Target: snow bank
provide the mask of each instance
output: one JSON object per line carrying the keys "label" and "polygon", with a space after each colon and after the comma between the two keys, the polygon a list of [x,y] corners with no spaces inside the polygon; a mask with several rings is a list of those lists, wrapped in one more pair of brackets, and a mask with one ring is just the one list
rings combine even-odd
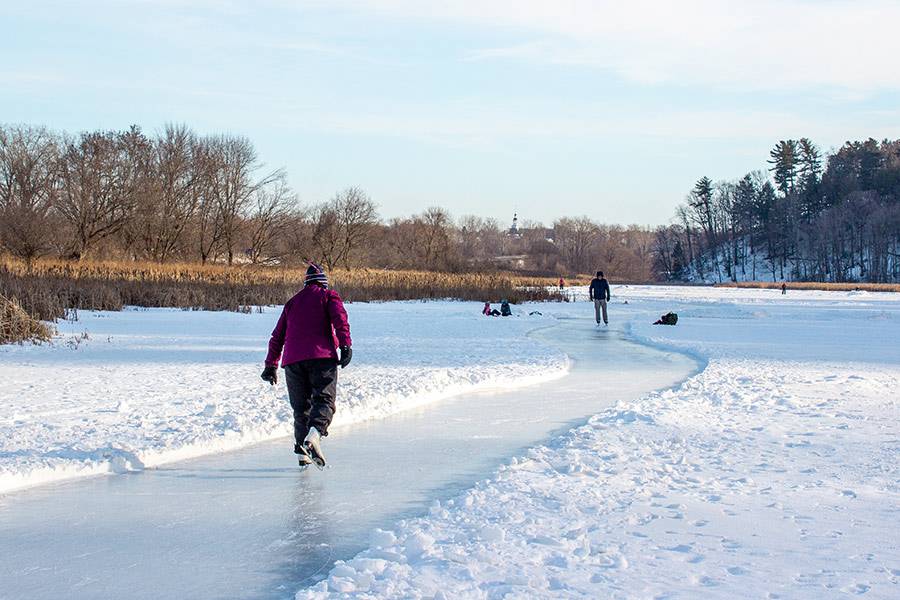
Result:
{"label": "snow bank", "polygon": [[[219,452],[290,434],[291,417],[283,382],[273,389],[259,379],[268,336],[278,316],[277,308],[250,315],[136,308],[121,312],[81,312],[79,321],[59,324],[60,334],[52,346],[0,348],[0,407],[0,492],[76,476],[133,471],[202,454]],[[564,375],[569,365],[566,356],[526,337],[528,331],[549,323],[538,316],[491,320],[480,315],[480,304],[451,302],[348,304],[354,343],[354,363],[340,373],[336,427],[393,413],[473,389],[520,386]]]}
{"label": "snow bank", "polygon": [[[789,300],[773,299],[760,309],[761,296],[730,298],[731,290],[711,290],[701,299],[693,289],[656,288],[629,290],[613,288],[612,319],[628,318],[634,334],[648,342],[697,354],[709,361],[706,369],[679,388],[620,403],[548,446],[533,449],[463,495],[443,504],[434,504],[428,516],[401,522],[392,531],[375,531],[369,550],[335,566],[326,580],[297,594],[297,598],[736,598],[818,598],[861,594],[882,599],[900,596],[900,545],[895,538],[900,509],[900,423],[897,419],[900,376],[900,302],[883,298],[871,303],[833,294],[820,299],[815,292]],[[650,326],[649,316],[676,307],[681,318],[677,327]],[[589,312],[583,303],[558,309],[573,315]]]}
{"label": "snow bank", "polygon": [[[782,295],[780,289],[742,288],[735,288],[704,286],[618,285],[612,282],[612,302],[623,300],[638,300],[667,301],[689,304],[755,304],[796,306],[800,304],[811,304],[820,307],[850,306],[863,307],[872,304],[886,304],[890,305],[900,302],[900,293],[888,292],[804,290],[788,289],[787,294]],[[567,290],[569,297],[579,300],[588,300],[588,290],[587,286],[574,286]],[[861,299],[865,304],[859,305]]]}

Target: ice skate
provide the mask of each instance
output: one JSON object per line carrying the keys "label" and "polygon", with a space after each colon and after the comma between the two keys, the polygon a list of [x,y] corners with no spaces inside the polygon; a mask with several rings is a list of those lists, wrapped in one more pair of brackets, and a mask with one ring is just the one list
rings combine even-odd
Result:
{"label": "ice skate", "polygon": [[311,427],[304,441],[303,445],[307,451],[308,455],[311,460],[319,469],[323,469],[326,463],[324,455],[322,452],[320,444],[321,436],[319,432],[315,427]]}
{"label": "ice skate", "polygon": [[312,460],[306,447],[302,444],[295,444],[294,452],[298,457],[298,464],[301,468],[305,468],[313,464],[313,460]]}

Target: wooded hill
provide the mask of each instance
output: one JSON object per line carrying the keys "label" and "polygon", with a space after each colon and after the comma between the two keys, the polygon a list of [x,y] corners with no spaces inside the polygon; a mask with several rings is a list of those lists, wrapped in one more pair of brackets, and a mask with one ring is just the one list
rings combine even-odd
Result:
{"label": "wooded hill", "polygon": [[657,230],[654,251],[657,271],[666,279],[712,281],[783,280],[837,282],[900,282],[900,141],[851,141],[823,159],[821,152],[809,139],[779,141],[770,153],[768,172],[754,171],[735,181],[714,182],[707,177],[700,178],[677,211],[677,224]]}

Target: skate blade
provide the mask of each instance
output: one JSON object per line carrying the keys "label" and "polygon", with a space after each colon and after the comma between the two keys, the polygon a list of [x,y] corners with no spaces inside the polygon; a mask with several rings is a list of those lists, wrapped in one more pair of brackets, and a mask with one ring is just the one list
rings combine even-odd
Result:
{"label": "skate blade", "polygon": [[311,444],[307,443],[306,448],[309,456],[313,462],[314,465],[320,470],[324,470],[326,463],[324,457],[319,453],[315,449]]}

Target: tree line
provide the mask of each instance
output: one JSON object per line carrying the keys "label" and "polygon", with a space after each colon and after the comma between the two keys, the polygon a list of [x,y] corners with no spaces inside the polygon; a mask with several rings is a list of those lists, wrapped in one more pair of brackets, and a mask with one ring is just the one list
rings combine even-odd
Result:
{"label": "tree line", "polygon": [[625,280],[644,281],[652,278],[654,232],[651,228],[599,224],[586,217],[557,219],[551,226],[526,221],[514,230],[494,219],[470,215],[457,219],[441,207],[431,207],[409,217],[383,220],[373,199],[360,187],[349,187],[320,202],[305,205],[289,187],[284,169],[266,169],[250,139],[230,134],[200,136],[185,125],[169,125],[152,135],[135,126],[119,131],[90,131],[74,135],[33,126],[0,125],[0,248],[27,261],[47,256],[76,260],[97,259],[295,265],[309,259],[321,261],[329,268],[374,267],[449,271],[521,270],[544,275],[589,273],[601,267]]}
{"label": "tree line", "polygon": [[753,171],[738,180],[714,182],[707,177],[700,178],[676,212],[676,224],[658,228],[654,245],[655,269],[660,278],[675,280],[697,279],[706,281],[783,280],[834,282],[900,282],[900,140],[846,142],[841,148],[825,157],[809,138],[780,140],[770,152],[767,171]]}
{"label": "tree line", "polygon": [[[258,236],[253,226],[278,220],[292,201],[283,170],[264,171],[253,146],[247,139],[230,135],[199,137],[186,127],[171,125],[152,138],[135,126],[123,131],[94,131],[72,136],[37,127],[12,126],[0,127],[0,239],[6,251],[27,260],[49,255],[78,259],[100,256],[123,256],[164,262],[176,258],[206,261],[223,257],[230,263],[246,241]],[[253,243],[258,253],[271,241],[267,235]]]}

